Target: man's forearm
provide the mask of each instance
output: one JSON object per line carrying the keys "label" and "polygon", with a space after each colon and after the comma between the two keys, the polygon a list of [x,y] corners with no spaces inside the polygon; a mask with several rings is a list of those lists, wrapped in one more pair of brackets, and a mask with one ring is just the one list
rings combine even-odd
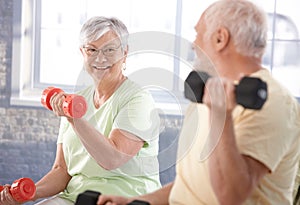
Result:
{"label": "man's forearm", "polygon": [[231,116],[226,116],[225,122],[221,120],[213,118],[215,126],[212,128],[211,133],[210,139],[212,139],[214,143],[218,142],[215,147],[209,159],[209,166],[211,182],[214,190],[219,200],[223,204],[232,204],[230,205],[238,204],[244,200],[249,194],[252,188],[252,183],[251,178],[247,164],[243,156],[239,151],[237,147],[233,128],[233,124]]}

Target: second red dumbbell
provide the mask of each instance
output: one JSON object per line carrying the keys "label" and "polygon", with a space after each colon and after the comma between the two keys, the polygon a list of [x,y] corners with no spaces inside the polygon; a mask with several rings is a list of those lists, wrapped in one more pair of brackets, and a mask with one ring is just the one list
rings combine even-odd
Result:
{"label": "second red dumbbell", "polygon": [[[29,178],[21,178],[19,179],[14,181],[9,190],[9,191],[12,196],[17,202],[21,202],[21,203],[32,199],[34,197],[36,189],[34,182]],[[4,188],[4,187],[0,185],[0,193]]]}
{"label": "second red dumbbell", "polygon": [[[83,96],[78,95],[74,94],[66,94],[65,99],[63,103],[63,110],[66,115],[73,118],[80,118],[86,113],[87,109],[87,105],[86,101]],[[52,110],[52,108],[50,104],[50,100],[53,95],[53,94],[63,92],[63,90],[59,88],[53,87],[49,87],[43,91],[41,99],[41,102],[43,106],[50,110]]]}

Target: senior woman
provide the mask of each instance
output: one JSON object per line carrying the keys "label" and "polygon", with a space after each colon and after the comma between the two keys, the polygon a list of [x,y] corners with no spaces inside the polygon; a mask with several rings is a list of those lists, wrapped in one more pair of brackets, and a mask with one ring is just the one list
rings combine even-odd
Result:
{"label": "senior woman", "polygon": [[[85,97],[88,104],[88,109],[85,115],[79,119],[73,119],[66,116],[62,109],[62,103],[64,99],[64,93],[57,93],[50,99],[54,114],[62,116],[57,143],[57,154],[53,167],[41,180],[36,183],[36,192],[34,200],[49,197],[38,204],[74,204],[79,193],[89,190],[99,191],[104,194],[114,194],[126,196],[134,196],[153,191],[160,188],[159,173],[157,156],[158,150],[159,118],[154,106],[154,102],[150,94],[123,75],[122,70],[125,66],[128,49],[127,42],[128,32],[126,26],[119,20],[115,18],[93,17],[84,24],[80,33],[81,44],[80,48],[84,61],[84,67],[93,80],[94,84],[77,93]],[[2,204],[14,204],[6,188],[6,194],[2,194]]]}

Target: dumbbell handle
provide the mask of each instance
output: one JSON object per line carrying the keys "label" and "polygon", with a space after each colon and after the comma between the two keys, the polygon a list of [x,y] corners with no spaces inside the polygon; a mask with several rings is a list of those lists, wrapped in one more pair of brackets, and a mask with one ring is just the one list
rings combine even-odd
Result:
{"label": "dumbbell handle", "polygon": [[[83,96],[78,95],[74,94],[65,94],[65,99],[63,103],[63,110],[65,114],[69,117],[76,118],[80,118],[86,113],[87,109],[87,104]],[[41,99],[41,102],[43,106],[50,110],[52,110],[52,105],[51,107],[50,101],[51,97],[56,93],[64,92],[63,91],[63,90],[59,88],[53,87],[48,87],[43,91]]]}
{"label": "dumbbell handle", "polygon": [[[36,189],[34,182],[29,178],[21,178],[19,179],[14,181],[9,190],[10,194],[11,194],[15,201],[20,202],[24,202],[30,200],[34,197]],[[4,188],[5,187],[0,185],[0,192],[4,189]]]}
{"label": "dumbbell handle", "polygon": [[[261,109],[267,99],[267,84],[259,78],[249,77],[245,77],[241,79],[238,85],[235,86],[236,102],[246,108],[253,109]],[[184,93],[186,98],[194,102],[202,103],[202,99],[204,92],[205,83],[211,76],[204,72],[192,71],[188,76],[185,81],[184,88]]]}

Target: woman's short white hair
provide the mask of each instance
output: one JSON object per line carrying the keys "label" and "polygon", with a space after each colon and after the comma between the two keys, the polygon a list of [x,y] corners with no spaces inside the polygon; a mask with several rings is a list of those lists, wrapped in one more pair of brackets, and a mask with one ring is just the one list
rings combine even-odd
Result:
{"label": "woman's short white hair", "polygon": [[83,46],[90,42],[95,41],[100,38],[103,34],[110,30],[115,32],[119,38],[121,42],[123,48],[127,48],[126,47],[128,43],[128,36],[129,34],[127,28],[123,22],[115,17],[109,18],[101,16],[95,16],[86,21],[83,25],[80,32],[80,37],[79,42],[80,40],[80,46]]}
{"label": "woman's short white hair", "polygon": [[263,56],[265,49],[267,45],[267,38],[268,26],[267,22],[266,13],[261,9],[254,4],[248,1],[244,0],[221,0],[214,3],[205,11],[204,16],[207,29],[205,36],[207,38],[220,27],[224,27],[228,29],[236,47],[237,51],[243,55],[248,56],[259,58]]}

